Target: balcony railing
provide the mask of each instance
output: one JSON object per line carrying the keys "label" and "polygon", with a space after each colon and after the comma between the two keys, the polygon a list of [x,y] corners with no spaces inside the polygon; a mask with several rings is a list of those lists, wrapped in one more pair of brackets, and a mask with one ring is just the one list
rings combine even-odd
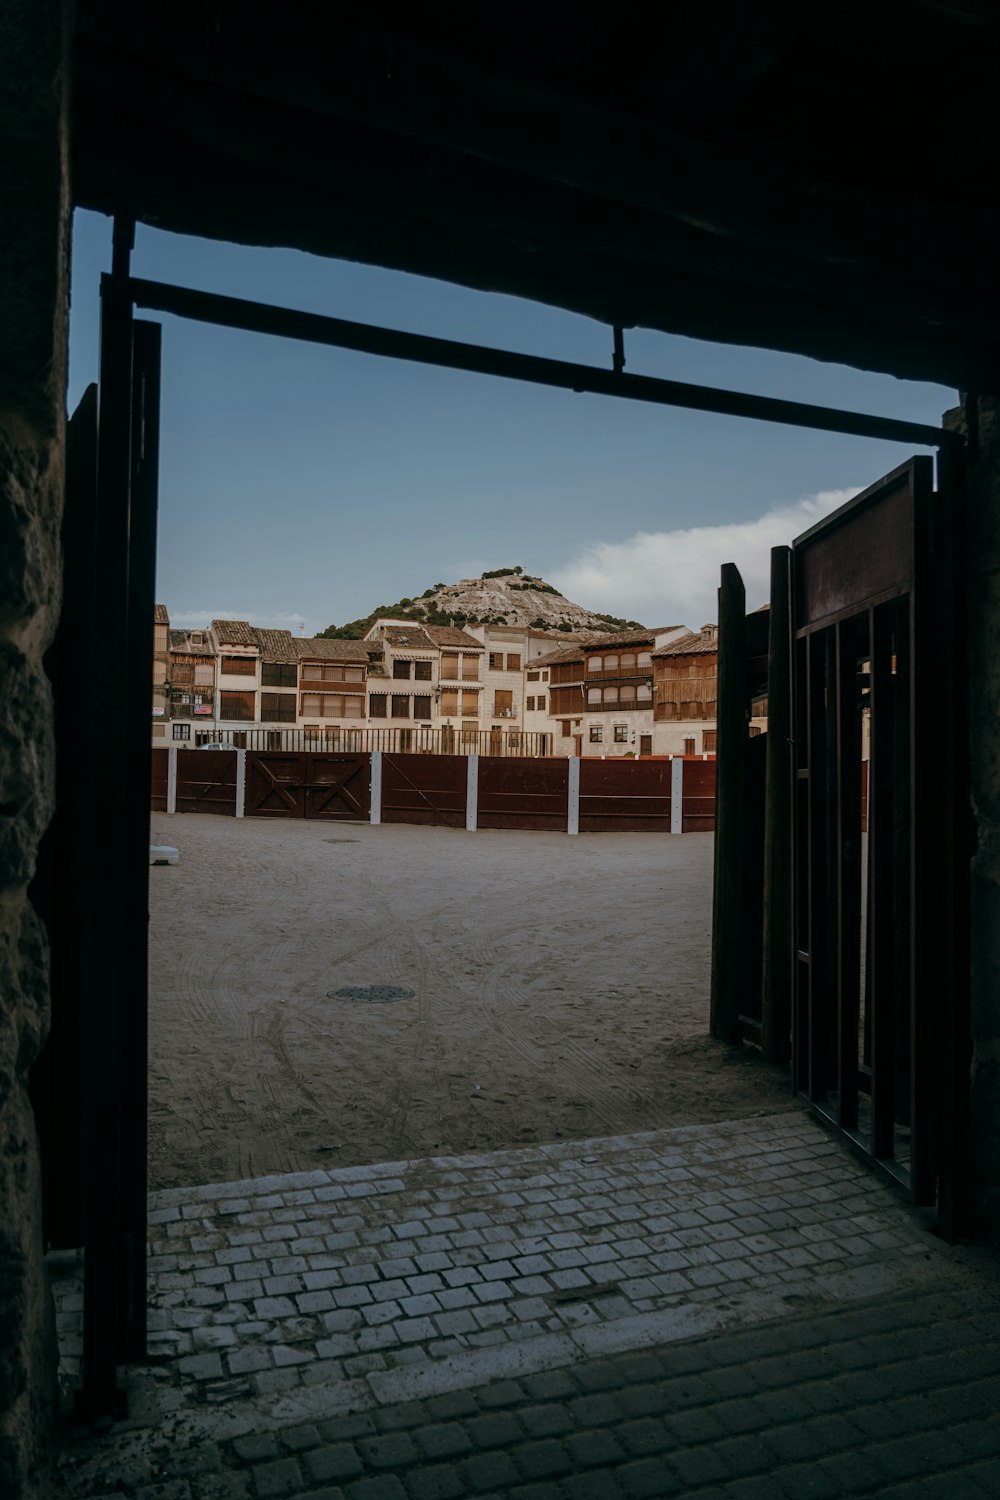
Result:
{"label": "balcony railing", "polygon": [[[479,730],[462,727],[432,730],[413,728],[360,729],[338,728],[316,731],[297,729],[242,729],[214,728],[202,730],[195,723],[196,739],[233,748],[261,751],[316,751],[326,753],[365,753],[369,752],[500,756],[538,758],[552,753],[553,733],[506,729]],[[157,719],[155,724],[162,726],[164,721]]]}

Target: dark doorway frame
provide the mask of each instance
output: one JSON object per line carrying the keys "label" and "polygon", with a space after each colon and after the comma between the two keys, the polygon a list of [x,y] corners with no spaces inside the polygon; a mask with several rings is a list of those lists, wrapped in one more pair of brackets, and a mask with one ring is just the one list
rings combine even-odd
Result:
{"label": "dark doorway frame", "polygon": [[87,988],[79,1003],[89,1005],[85,1111],[86,1151],[84,1234],[87,1255],[82,1413],[91,1418],[122,1410],[116,1366],[145,1355],[145,1302],[148,841],[150,761],[149,694],[151,680],[159,426],[159,325],[135,320],[137,307],[238,329],[572,390],[934,448],[952,473],[962,472],[965,442],[959,433],[911,422],[625,373],[622,331],[615,329],[611,371],[365,325],[131,277],[132,220],[115,220],[113,270],[101,280],[102,324],[96,518],[99,594],[94,621],[107,640],[122,642],[121,665],[106,677],[98,706],[102,723],[118,725],[108,745],[116,785],[122,786],[121,816],[99,854],[97,876],[106,883],[102,907],[84,906],[92,957]]}

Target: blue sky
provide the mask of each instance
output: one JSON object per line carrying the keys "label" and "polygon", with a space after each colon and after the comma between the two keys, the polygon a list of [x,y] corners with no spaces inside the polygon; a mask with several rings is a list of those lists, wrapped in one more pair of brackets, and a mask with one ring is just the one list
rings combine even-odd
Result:
{"label": "blue sky", "polygon": [[[176,623],[196,624],[221,614],[312,632],[442,582],[519,562],[588,607],[657,624],[712,619],[719,562],[735,561],[745,573],[750,606],[763,601],[768,549],[910,456],[909,448],[559,391],[221,329],[165,317],[158,591]],[[528,302],[280,249],[254,249],[166,234],[139,226],[132,264],[136,275],[388,326],[609,367],[612,331],[585,318]],[[938,423],[956,392],[775,353],[635,331],[625,333],[628,371]],[[74,238],[69,407],[98,374],[99,274],[110,268],[111,224],[102,216],[78,211]]]}

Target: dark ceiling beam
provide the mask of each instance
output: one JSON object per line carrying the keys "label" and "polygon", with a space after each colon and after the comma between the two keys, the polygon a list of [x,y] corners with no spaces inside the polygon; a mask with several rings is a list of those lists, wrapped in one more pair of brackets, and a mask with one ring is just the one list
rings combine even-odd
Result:
{"label": "dark ceiling beam", "polygon": [[172,231],[255,245],[282,245],[531,299],[589,316],[606,324],[639,325],[691,337],[777,349],[967,389],[1000,390],[1000,341],[983,331],[959,334],[947,326],[921,328],[903,311],[883,309],[856,315],[834,302],[773,287],[748,288],[717,267],[702,275],[678,271],[672,274],[622,256],[553,249],[525,252],[499,235],[472,236],[462,224],[439,225],[390,203],[378,204],[341,193],[322,197],[290,172],[269,171],[152,127],[134,131],[113,110],[107,119],[82,114],[76,130],[74,180],[78,203],[106,213],[122,212]]}
{"label": "dark ceiling beam", "polygon": [[[101,52],[88,58],[78,86],[78,116],[103,132],[106,145],[98,154],[140,147],[144,137],[167,126],[172,137],[240,160],[264,174],[290,174],[322,215],[328,202],[345,195],[475,236],[492,237],[525,254],[550,252],[637,261],[667,274],[724,275],[751,288],[783,289],[849,304],[859,314],[876,315],[889,309],[940,326],[964,315],[969,328],[983,332],[984,312],[979,302],[952,288],[948,297],[925,293],[917,299],[899,277],[864,273],[856,267],[821,265],[798,256],[790,245],[778,253],[727,241],[649,211],[609,204],[579,191],[405,137],[265,101],[223,87],[207,88],[155,64],[128,67],[125,59]],[[1000,307],[993,332],[1000,338]]]}
{"label": "dark ceiling beam", "polygon": [[725,119],[735,113],[779,59],[786,55],[803,31],[823,9],[827,0],[758,0],[751,6],[744,0],[718,2],[702,12],[702,30],[696,39],[689,39],[680,55],[665,57],[662,84],[665,109],[673,119],[683,119],[688,126]]}
{"label": "dark ceiling beam", "polygon": [[[926,199],[914,200],[885,187],[877,191],[827,182],[785,166],[766,148],[755,150],[752,140],[714,144],[598,105],[581,94],[541,86],[527,78],[493,73],[474,57],[444,57],[397,32],[385,34],[342,23],[331,34],[330,45],[318,47],[314,26],[286,12],[266,39],[244,23],[238,7],[216,28],[207,12],[201,27],[172,25],[173,11],[144,11],[127,33],[127,43],[138,59],[166,61],[182,76],[357,122],[458,151],[616,203],[652,211],[728,241],[782,254],[793,244],[798,255],[832,267],[850,265],[924,287],[951,289],[957,279],[988,293],[1000,254],[1000,228],[992,203],[935,203],[935,186],[929,182]],[[86,86],[84,52],[80,69]]]}

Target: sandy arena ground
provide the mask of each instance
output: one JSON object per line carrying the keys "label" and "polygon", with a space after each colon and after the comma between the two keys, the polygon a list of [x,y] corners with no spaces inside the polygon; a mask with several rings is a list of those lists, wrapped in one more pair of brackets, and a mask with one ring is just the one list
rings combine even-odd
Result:
{"label": "sandy arena ground", "polygon": [[[634,1131],[762,1114],[793,1106],[786,1076],[707,1039],[713,842],[710,835],[557,834],[250,819],[156,815],[151,837],[179,848],[180,866],[151,868],[150,1160],[152,1188]],[[414,998],[383,1004],[327,997],[331,989],[390,984],[414,990]]]}

